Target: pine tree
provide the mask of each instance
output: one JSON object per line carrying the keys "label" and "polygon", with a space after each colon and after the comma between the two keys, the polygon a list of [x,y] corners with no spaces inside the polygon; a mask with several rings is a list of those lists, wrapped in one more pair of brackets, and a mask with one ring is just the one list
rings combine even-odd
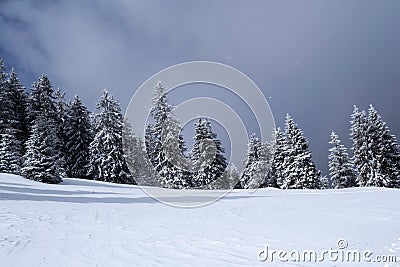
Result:
{"label": "pine tree", "polygon": [[297,189],[317,189],[321,187],[320,180],[320,171],[317,170],[311,156],[311,152],[308,147],[308,143],[303,133],[297,125],[289,115],[287,115],[285,125],[286,146],[285,149],[287,154],[285,157],[282,168],[282,172],[284,180],[280,188]]}
{"label": "pine tree", "polygon": [[157,186],[158,179],[153,178],[158,176],[155,173],[151,163],[148,159],[145,148],[144,142],[138,137],[133,134],[131,125],[125,119],[122,133],[123,139],[123,147],[125,159],[130,172],[135,182],[140,185],[149,186]]}
{"label": "pine tree", "polygon": [[65,114],[65,119],[63,133],[66,141],[65,146],[65,168],[68,177],[83,178],[87,178],[89,158],[89,148],[90,144],[93,139],[93,132],[89,116],[89,112],[77,95],[70,105],[66,107]]}
{"label": "pine tree", "polygon": [[273,187],[277,187],[277,183],[276,176],[272,175],[273,173],[274,158],[276,154],[275,152],[276,148],[276,142],[272,141],[268,142],[263,143],[259,152],[259,163],[258,174],[257,174],[260,178],[261,183],[259,186],[260,188]]}
{"label": "pine tree", "polygon": [[332,183],[332,188],[336,189],[341,188],[345,188],[352,187],[356,186],[356,180],[355,182],[356,177],[353,168],[352,164],[350,163],[346,147],[342,145],[340,140],[338,136],[333,132],[331,134],[331,139],[329,143],[333,146],[329,149],[330,153],[329,158],[329,167],[330,175]]}
{"label": "pine tree", "polygon": [[321,176],[320,181],[320,189],[328,189],[330,188],[329,184],[329,180],[327,176]]}
{"label": "pine tree", "polygon": [[66,144],[68,140],[66,136],[66,132],[65,132],[67,125],[67,121],[69,106],[65,99],[65,93],[61,92],[59,88],[54,92],[55,103],[57,114],[57,121],[58,127],[57,131],[58,139],[61,142],[58,144],[61,155],[60,156],[62,159],[63,164],[65,165],[67,155]]}
{"label": "pine tree", "polygon": [[249,138],[248,147],[245,163],[244,161],[244,169],[239,182],[236,187],[237,189],[242,188],[248,188],[248,185],[252,178],[253,179],[256,174],[258,166],[259,156],[259,152],[261,149],[261,142],[256,136],[254,132]]}
{"label": "pine tree", "polygon": [[0,91],[1,112],[0,147],[0,172],[5,172],[17,174],[20,174],[20,170],[22,163],[22,157],[24,153],[24,144],[26,140],[27,133],[26,120],[25,122],[26,113],[27,95],[26,97],[25,89],[20,82],[14,70],[13,69],[6,84],[3,84],[3,87]]}
{"label": "pine tree", "polygon": [[286,137],[284,132],[279,128],[277,128],[274,133],[275,137],[274,156],[269,176],[272,177],[270,178],[276,181],[276,183],[277,187],[284,188],[285,184],[286,178],[283,173],[284,159],[285,161],[287,151],[285,150],[286,148]]}
{"label": "pine tree", "polygon": [[368,122],[366,116],[365,111],[360,111],[355,105],[353,112],[351,116],[351,133],[350,135],[353,142],[352,150],[353,152],[352,162],[357,172],[356,182],[358,186],[365,186],[367,183],[368,177],[371,172],[368,165],[370,158],[370,154],[368,146],[369,141],[368,139],[367,132]]}
{"label": "pine tree", "polygon": [[369,161],[370,167],[370,173],[366,184],[367,186],[396,187],[400,178],[400,153],[398,149],[397,141],[395,136],[390,134],[390,132],[385,122],[372,105],[371,104],[368,113],[368,121],[367,134],[369,141],[369,151],[371,160]]}
{"label": "pine tree", "polygon": [[234,188],[236,184],[238,184],[240,177],[240,175],[236,166],[232,163],[229,163],[221,179],[217,179],[215,186],[216,189],[230,189]]}
{"label": "pine tree", "polygon": [[148,155],[156,174],[156,183],[164,187],[175,188],[182,188],[190,186],[190,173],[187,166],[184,154],[186,148],[181,133],[181,127],[178,122],[173,117],[171,112],[173,108],[169,103],[165,88],[160,81],[156,86],[153,101],[153,105],[150,111],[150,114],[153,120],[153,124],[149,124],[146,129],[145,142]]}
{"label": "pine tree", "polygon": [[211,122],[207,119],[201,119],[201,117],[196,125],[195,123],[195,128],[194,143],[192,151],[192,165],[195,172],[193,179],[193,186],[211,189],[217,185],[217,179],[221,178],[227,166],[226,159],[224,155],[224,149],[219,139],[217,139],[217,134],[212,131]]}
{"label": "pine tree", "polygon": [[57,126],[54,120],[39,115],[34,121],[31,130],[31,134],[26,145],[26,152],[24,156],[24,163],[21,171],[22,175],[28,179],[46,183],[57,183],[61,182],[64,175],[64,171],[59,162],[58,151],[55,151],[57,140]]}
{"label": "pine tree", "polygon": [[172,188],[185,188],[191,186],[190,171],[190,163],[186,158],[183,152],[187,149],[183,141],[183,137],[180,135],[181,129],[180,122],[173,118],[168,117],[164,123],[162,132],[161,141],[163,150],[162,151],[164,161],[160,162],[160,164],[162,167],[159,172],[160,178],[160,184],[165,187]]}
{"label": "pine tree", "polygon": [[24,157],[25,162],[23,166],[22,173],[26,178],[48,183],[57,183],[61,181],[62,177],[65,177],[65,171],[63,167],[63,162],[62,151],[60,148],[61,141],[59,135],[59,119],[55,102],[54,92],[50,82],[46,75],[42,75],[37,82],[34,83],[31,91],[31,95],[28,107],[28,117],[30,124],[30,134],[26,146],[26,151]]}
{"label": "pine tree", "polygon": [[253,189],[261,187],[267,187],[274,186],[275,182],[272,176],[269,175],[272,162],[273,158],[273,148],[270,144],[266,143],[262,144],[253,132],[249,139],[248,148],[246,159],[244,163],[244,170],[242,174],[239,182],[235,188],[251,188]]}
{"label": "pine tree", "polygon": [[149,134],[146,138],[146,144],[152,147],[146,147],[148,155],[153,165],[158,173],[162,168],[162,162],[165,162],[165,158],[162,145],[161,138],[163,126],[169,115],[172,110],[172,106],[168,102],[168,98],[165,92],[166,90],[162,83],[158,82],[155,88],[155,92],[153,98],[153,105],[150,111],[150,114],[154,121],[152,125],[151,123],[148,127],[147,133]]}
{"label": "pine tree", "polygon": [[125,161],[122,144],[122,136],[123,118],[119,104],[105,89],[97,108],[99,112],[96,116],[95,125],[95,136],[89,147],[90,154],[89,159],[89,166],[88,177],[89,177],[95,180],[118,183],[134,183]]}

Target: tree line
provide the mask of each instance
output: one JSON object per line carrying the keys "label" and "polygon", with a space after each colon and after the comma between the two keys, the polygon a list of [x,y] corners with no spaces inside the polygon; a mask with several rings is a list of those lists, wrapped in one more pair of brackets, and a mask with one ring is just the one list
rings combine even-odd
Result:
{"label": "tree line", "polygon": [[128,122],[124,120],[119,103],[106,89],[97,104],[96,113],[91,113],[77,96],[71,101],[65,101],[65,94],[59,90],[54,90],[49,78],[44,74],[33,83],[29,94],[18,78],[14,69],[8,74],[0,57],[0,163],[0,171],[24,176],[29,179],[47,183],[60,183],[64,177],[90,179],[118,183],[141,184],[171,188],[202,188],[206,189],[276,187],[284,189],[310,189],[341,188],[359,186],[400,187],[400,150],[395,136],[390,133],[389,128],[372,105],[366,112],[355,107],[351,119],[352,157],[335,133],[331,133],[329,161],[329,178],[321,175],[321,171],[316,168],[306,137],[291,116],[287,115],[284,129],[277,128],[273,133],[275,142],[263,143],[253,133],[249,138],[248,149],[244,162],[244,169],[240,174],[234,164],[228,164],[224,154],[225,150],[213,129],[211,121],[206,118],[199,118],[195,124],[193,149],[188,151],[181,133],[182,129],[179,122],[172,113],[173,107],[169,102],[165,87],[159,82],[155,87],[155,91],[144,140],[135,136]]}

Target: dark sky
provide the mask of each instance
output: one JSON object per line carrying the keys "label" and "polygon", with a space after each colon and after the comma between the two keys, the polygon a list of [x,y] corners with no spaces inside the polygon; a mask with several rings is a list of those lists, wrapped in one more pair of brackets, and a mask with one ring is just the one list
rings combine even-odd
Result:
{"label": "dark sky", "polygon": [[365,110],[371,102],[383,116],[393,133],[400,138],[400,1],[396,0],[268,1],[132,1],[128,0],[122,1],[8,1],[0,0],[0,54],[9,68],[14,67],[27,88],[42,73],[47,73],[54,86],[68,92],[67,96],[71,98],[77,93],[92,110],[104,87],[108,88],[125,109],[135,89],[150,76],[166,67],[183,62],[197,60],[209,60],[227,64],[244,72],[257,83],[268,100],[274,114],[277,125],[282,126],[286,113],[290,113],[306,134],[318,166],[326,175],[329,134],[333,129],[340,135],[345,144],[349,145],[349,119],[355,103]]}

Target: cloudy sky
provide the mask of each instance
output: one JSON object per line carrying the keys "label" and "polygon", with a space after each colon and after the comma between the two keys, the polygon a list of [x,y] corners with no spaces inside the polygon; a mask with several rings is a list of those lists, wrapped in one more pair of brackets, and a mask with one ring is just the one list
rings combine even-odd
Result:
{"label": "cloudy sky", "polygon": [[77,93],[92,110],[104,87],[108,88],[125,109],[135,89],[150,76],[166,67],[183,62],[197,60],[209,60],[227,64],[244,72],[256,82],[268,99],[278,126],[282,126],[285,114],[290,113],[308,137],[313,154],[319,168],[326,174],[329,134],[334,129],[348,146],[350,116],[354,103],[365,109],[371,102],[384,117],[393,133],[400,137],[400,114],[399,110],[400,92],[400,0],[362,0],[256,1],[156,1],[152,0],[134,1],[129,0],[107,1],[46,1],[42,0],[22,1],[0,0],[0,54],[9,68],[15,67],[21,79],[28,88],[41,73],[47,73],[54,86],[66,91],[70,99]]}

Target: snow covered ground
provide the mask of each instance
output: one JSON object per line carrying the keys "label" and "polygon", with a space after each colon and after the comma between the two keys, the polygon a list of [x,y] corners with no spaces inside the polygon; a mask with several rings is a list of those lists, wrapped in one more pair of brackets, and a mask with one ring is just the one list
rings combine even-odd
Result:
{"label": "snow covered ground", "polygon": [[394,263],[352,263],[331,262],[327,256],[324,262],[281,262],[275,258],[273,263],[269,258],[265,262],[258,260],[266,253],[258,253],[264,249],[293,251],[313,250],[319,253],[331,249],[338,249],[337,240],[348,241],[347,249],[372,252],[371,260],[380,255],[391,255],[400,256],[400,190],[376,188],[357,188],[341,190],[296,190],[260,189],[253,193],[245,190],[233,191],[217,202],[204,207],[188,209],[170,207],[150,198],[136,186],[120,185],[67,178],[62,184],[52,185],[38,183],[13,175],[0,174],[0,266],[232,266],[400,266],[400,258]]}

